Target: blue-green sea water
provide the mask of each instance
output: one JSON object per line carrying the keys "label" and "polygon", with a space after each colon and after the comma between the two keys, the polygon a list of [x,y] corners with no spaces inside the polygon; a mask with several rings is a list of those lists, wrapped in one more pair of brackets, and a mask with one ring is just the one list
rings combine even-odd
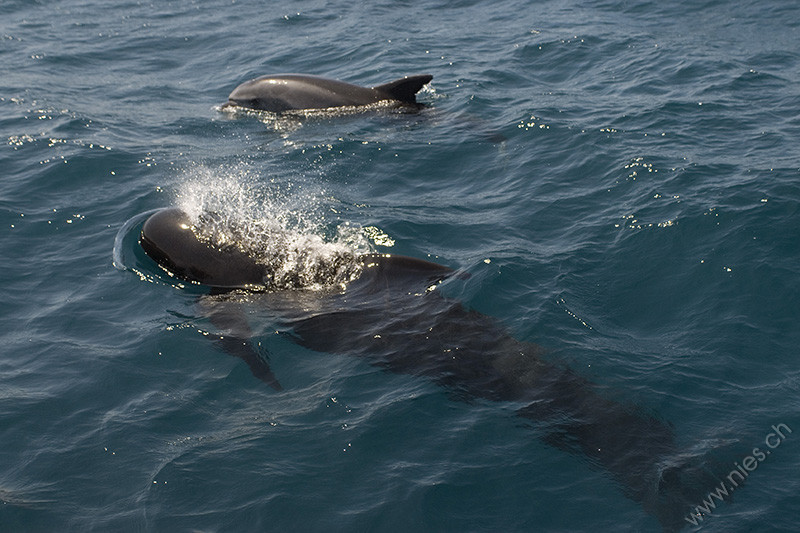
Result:
{"label": "blue-green sea water", "polygon": [[[195,305],[197,292],[165,279],[139,250],[135,234],[146,212],[203,198],[298,224],[317,246],[346,232],[366,249],[433,260],[463,273],[440,287],[441,292],[503,325],[516,339],[541,346],[548,361],[569,366],[609,398],[635,406],[670,425],[686,457],[714,457],[728,496],[677,510],[687,531],[800,531],[800,5],[791,1],[509,0],[330,2],[314,0],[271,5],[250,0],[141,2],[5,0],[0,6],[0,289],[0,531],[661,531],[660,523],[587,456],[553,447],[507,403],[461,397],[423,377],[388,372],[364,359],[313,351],[278,333],[264,313],[251,315],[251,326],[284,390],[275,392],[208,339],[214,328]],[[218,107],[239,83],[262,74],[306,72],[371,87],[410,74],[431,73],[434,81],[419,94],[420,113],[374,112],[286,120],[220,112]]]}

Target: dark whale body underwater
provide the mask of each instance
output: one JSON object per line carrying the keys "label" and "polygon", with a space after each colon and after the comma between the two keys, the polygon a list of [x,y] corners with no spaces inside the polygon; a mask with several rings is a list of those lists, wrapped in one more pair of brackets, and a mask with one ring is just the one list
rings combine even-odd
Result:
{"label": "dark whale body underwater", "polygon": [[417,107],[416,94],[423,86],[431,81],[433,76],[425,74],[406,77],[371,88],[363,87],[344,82],[311,75],[297,74],[280,74],[260,77],[243,83],[233,90],[223,108],[235,106],[278,113],[292,111],[363,106],[383,101],[391,101],[400,105]]}
{"label": "dark whale body underwater", "polygon": [[514,403],[517,415],[533,423],[541,438],[550,445],[585,456],[596,466],[608,471],[628,497],[640,503],[646,511],[658,518],[665,530],[679,530],[686,511],[701,491],[712,484],[705,466],[689,465],[677,448],[671,427],[656,417],[631,406],[603,397],[593,384],[566,367],[545,361],[541,347],[514,339],[495,319],[467,309],[459,302],[442,296],[435,286],[456,273],[443,265],[409,257],[375,254],[350,257],[357,269],[346,284],[330,290],[269,290],[270,270],[235,246],[215,247],[199,236],[187,214],[175,207],[153,213],[143,226],[139,241],[146,254],[173,276],[208,287],[209,295],[200,298],[199,308],[219,330],[219,344],[224,351],[246,361],[254,375],[278,390],[282,389],[267,362],[250,344],[251,333],[237,296],[247,290],[247,301],[264,307],[296,343],[315,351],[358,356],[388,371],[426,377],[450,390],[457,398]]}

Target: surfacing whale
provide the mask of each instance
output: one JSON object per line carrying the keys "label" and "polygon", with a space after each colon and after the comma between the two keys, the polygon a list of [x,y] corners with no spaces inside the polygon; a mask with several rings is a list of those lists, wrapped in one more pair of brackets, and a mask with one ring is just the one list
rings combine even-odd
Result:
{"label": "surfacing whale", "polygon": [[465,308],[460,302],[441,296],[437,284],[458,273],[442,265],[415,258],[382,254],[342,254],[318,265],[319,271],[310,276],[315,280],[325,279],[329,286],[326,290],[303,290],[301,281],[281,278],[276,269],[230,239],[230,235],[221,243],[202,230],[203,219],[193,222],[185,212],[172,207],[155,213],[144,223],[139,241],[146,254],[171,275],[208,288],[209,294],[200,299],[200,309],[218,327],[223,350],[246,361],[254,375],[280,391],[281,387],[266,361],[251,347],[250,330],[238,300],[244,292],[248,301],[266,309],[297,344],[316,351],[356,356],[389,371],[425,377],[450,390],[456,398],[509,402],[518,406],[515,414],[533,423],[546,443],[584,456],[617,480],[624,493],[661,521],[665,529],[678,530],[686,509],[695,502],[696,493],[711,485],[700,468],[687,465],[678,451],[671,427],[654,415],[602,396],[593,384],[570,369],[546,360],[540,347],[514,339],[495,319]]}
{"label": "surfacing whale", "polygon": [[421,75],[409,76],[371,88],[362,87],[341,81],[305,74],[280,74],[260,77],[243,83],[234,89],[230,94],[224,108],[235,106],[278,113],[290,111],[321,109],[350,106],[354,107],[372,104],[383,101],[390,101],[398,105],[417,107],[416,94],[426,84],[432,80],[432,75]]}

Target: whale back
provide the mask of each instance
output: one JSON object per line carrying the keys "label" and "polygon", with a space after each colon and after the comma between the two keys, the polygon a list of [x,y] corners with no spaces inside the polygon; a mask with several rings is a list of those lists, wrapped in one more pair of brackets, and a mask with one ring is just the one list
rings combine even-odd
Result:
{"label": "whale back", "polygon": [[[424,290],[426,283],[443,280],[454,272],[450,268],[426,260],[390,254],[366,254],[359,256],[348,254],[332,254],[323,261],[301,261],[297,264],[281,263],[271,263],[268,258],[258,259],[236,242],[229,242],[225,245],[216,245],[204,236],[203,228],[194,224],[188,214],[179,208],[168,208],[159,211],[149,217],[144,224],[140,236],[140,243],[146,254],[171,275],[183,280],[217,289],[277,290],[329,286],[352,280],[360,293],[370,293],[391,290]],[[287,268],[306,269],[307,272],[283,272],[285,279],[279,279],[274,270],[283,270]],[[278,256],[282,253],[280,240],[275,240],[279,247],[272,251]]]}
{"label": "whale back", "polygon": [[311,75],[297,74],[280,74],[260,77],[243,83],[237,87],[230,93],[227,105],[237,106],[279,113],[284,111],[367,105],[386,100],[392,100],[412,105],[416,104],[416,93],[433,78],[430,74],[406,77],[372,88],[368,88],[344,82]]}

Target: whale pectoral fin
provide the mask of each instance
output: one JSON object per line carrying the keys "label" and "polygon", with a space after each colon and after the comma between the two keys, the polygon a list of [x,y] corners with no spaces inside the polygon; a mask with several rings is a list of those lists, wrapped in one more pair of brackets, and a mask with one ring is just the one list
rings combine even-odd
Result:
{"label": "whale pectoral fin", "polygon": [[268,353],[261,354],[256,351],[247,340],[231,336],[226,336],[220,335],[217,340],[217,344],[228,354],[241,359],[247,364],[253,375],[277,391],[281,391],[284,389],[270,368],[268,358]]}
{"label": "whale pectoral fin", "polygon": [[284,390],[271,370],[269,364],[269,357],[266,351],[262,354],[255,350],[250,341],[252,333],[240,303],[210,296],[201,298],[197,301],[197,306],[202,315],[207,316],[218,332],[214,337],[216,343],[225,353],[243,360],[249,367],[253,375],[277,391]]}
{"label": "whale pectoral fin", "polygon": [[425,74],[427,75],[418,75],[405,77],[388,83],[373,87],[373,89],[387,95],[392,99],[407,103],[416,104],[416,93],[420,91],[422,87],[431,81],[434,76]]}

